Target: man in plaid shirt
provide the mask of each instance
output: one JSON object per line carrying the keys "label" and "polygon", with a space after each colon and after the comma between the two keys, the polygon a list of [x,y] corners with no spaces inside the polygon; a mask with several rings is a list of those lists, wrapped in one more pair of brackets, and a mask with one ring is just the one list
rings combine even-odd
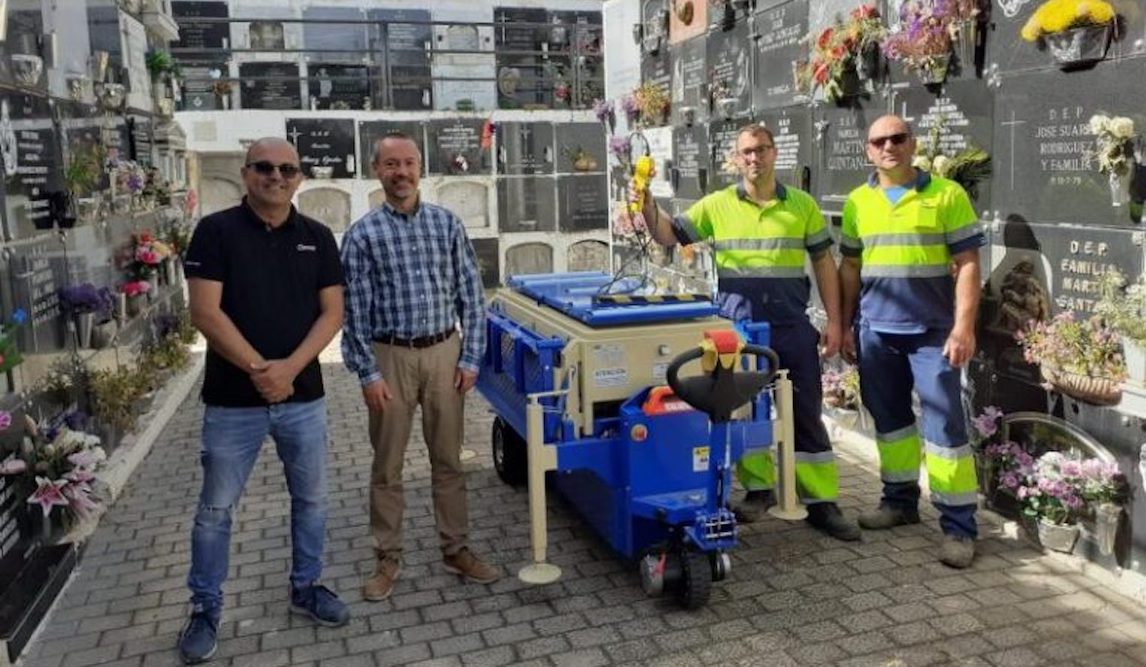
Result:
{"label": "man in plaid shirt", "polygon": [[342,256],[348,290],[342,346],[347,368],[358,376],[369,413],[369,432],[374,455],[371,477],[371,524],[377,555],[376,569],[364,586],[363,599],[376,602],[390,596],[400,569],[402,513],[404,508],[402,467],[416,406],[421,406],[423,431],[430,455],[432,492],[445,569],[477,583],[491,583],[501,576],[497,569],[477,558],[467,547],[468,517],[465,479],[460,460],[465,395],[475,384],[485,343],[483,290],[475,255],[461,219],[445,208],[420,201],[418,189],[423,159],[417,143],[404,134],[390,134],[375,143],[373,166],[386,194],[386,202],[350,226],[343,241]]}

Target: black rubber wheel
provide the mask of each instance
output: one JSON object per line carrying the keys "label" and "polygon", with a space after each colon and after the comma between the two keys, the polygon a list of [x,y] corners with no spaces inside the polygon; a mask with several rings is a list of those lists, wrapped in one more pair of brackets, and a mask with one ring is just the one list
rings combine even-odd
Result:
{"label": "black rubber wheel", "polygon": [[492,453],[495,469],[500,479],[505,483],[512,486],[521,486],[526,484],[528,467],[527,443],[518,433],[501,418],[497,417],[493,422],[491,438]]}
{"label": "black rubber wheel", "polygon": [[707,554],[692,550],[685,550],[680,553],[680,563],[681,571],[679,585],[677,589],[677,599],[683,608],[693,610],[701,608],[708,602],[711,592],[713,575],[711,562]]}

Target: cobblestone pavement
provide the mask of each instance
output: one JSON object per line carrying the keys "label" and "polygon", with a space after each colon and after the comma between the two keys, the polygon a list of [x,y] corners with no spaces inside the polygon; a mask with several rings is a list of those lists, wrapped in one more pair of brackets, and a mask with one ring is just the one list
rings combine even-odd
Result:
{"label": "cobblestone pavement", "polygon": [[[510,575],[493,585],[464,584],[442,570],[431,510],[428,458],[417,434],[408,454],[404,569],[391,600],[363,603],[359,588],[373,564],[366,506],[371,456],[365,430],[366,417],[356,382],[339,365],[325,364],[332,438],[326,581],[350,603],[354,620],[343,629],[320,628],[288,613],[286,583],[289,555],[288,496],[273,448],[266,446],[236,515],[231,565],[217,664],[366,666],[535,664],[540,665],[932,665],[1146,665],[1146,609],[1029,545],[990,528],[979,542],[980,555],[970,571],[954,571],[935,562],[940,535],[932,511],[924,524],[865,534],[863,543],[844,544],[823,537],[800,523],[788,524],[772,519],[745,528],[729,579],[716,585],[710,605],[698,612],[683,612],[669,599],[647,599],[632,568],[619,561],[568,509],[550,499],[550,554],[566,575],[556,584],[531,588]],[[188,533],[200,479],[197,457],[200,404],[189,396],[93,536],[73,581],[22,663],[36,667],[111,664],[129,666],[179,664],[173,645],[187,610]],[[478,453],[468,464],[473,548],[512,573],[528,559],[527,494],[500,484],[487,453],[492,414],[477,395],[468,405],[467,446]],[[877,501],[878,476],[862,451],[844,449],[840,454],[843,504],[849,516]]]}

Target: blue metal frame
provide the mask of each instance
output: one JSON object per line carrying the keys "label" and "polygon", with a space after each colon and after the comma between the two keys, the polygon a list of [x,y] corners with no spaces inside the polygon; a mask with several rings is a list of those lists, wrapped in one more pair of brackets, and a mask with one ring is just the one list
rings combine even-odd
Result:
{"label": "blue metal frame", "polygon": [[[648,415],[642,410],[650,388],[644,388],[622,404],[618,415],[594,419],[591,437],[580,437],[570,421],[563,419],[564,397],[545,397],[544,440],[556,448],[555,486],[615,550],[629,559],[669,539],[682,537],[701,551],[730,550],[737,542],[736,520],[720,502],[721,490],[732,488],[732,466],[747,450],[771,447],[770,399],[766,391],[754,401],[751,419],[712,426],[706,414],[693,410]],[[524,438],[526,433],[527,395],[554,390],[553,379],[565,342],[559,337],[544,337],[513,320],[495,305],[487,312],[487,348],[477,386],[498,415]],[[604,274],[584,273],[512,278],[509,284],[567,314],[581,311],[583,321],[596,322],[601,311],[617,310],[626,324],[679,319],[677,306],[702,304],[644,304],[628,308],[562,301],[557,305],[543,295],[565,294],[611,279]],[[743,334],[751,342],[767,346],[770,332],[768,324],[750,324]],[[694,313],[714,308],[706,303]],[[730,447],[725,466],[724,445]]]}
{"label": "blue metal frame", "polygon": [[593,298],[603,294],[625,294],[639,288],[639,283],[632,279],[616,281],[608,274],[601,272],[576,272],[570,273],[537,274],[511,277],[506,280],[507,286],[584,323],[594,326],[611,326],[674,321],[719,315],[719,307],[707,300],[649,303],[639,300],[632,303],[599,303]]}

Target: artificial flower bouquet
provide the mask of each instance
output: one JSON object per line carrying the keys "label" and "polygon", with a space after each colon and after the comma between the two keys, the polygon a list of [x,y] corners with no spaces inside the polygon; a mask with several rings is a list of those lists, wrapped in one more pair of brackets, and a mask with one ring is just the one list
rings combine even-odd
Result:
{"label": "artificial flower bouquet", "polygon": [[[57,505],[77,518],[85,518],[100,506],[100,502],[94,494],[92,486],[95,471],[107,460],[99,436],[72,429],[66,424],[53,427],[39,424],[25,415],[25,435],[16,451],[9,453],[0,464],[0,475],[12,476],[21,475],[30,480],[35,487],[27,500],[28,504],[39,505],[45,519]],[[7,429],[12,423],[11,413],[0,411],[0,429]]]}
{"label": "artificial flower bouquet", "polygon": [[938,83],[945,79],[954,45],[958,40],[970,37],[969,33],[980,12],[978,0],[908,0],[900,7],[898,24],[882,43],[882,50],[887,59],[902,62],[907,69],[914,72],[927,83]]}
{"label": "artificial flower bouquet", "polygon": [[844,81],[846,76],[855,74],[865,56],[878,46],[885,33],[878,9],[874,5],[864,4],[851,11],[846,20],[837,15],[833,25],[823,30],[811,43],[810,60],[797,66],[795,74],[797,89],[813,94],[818,89],[823,89],[826,98],[831,102],[847,97]]}

